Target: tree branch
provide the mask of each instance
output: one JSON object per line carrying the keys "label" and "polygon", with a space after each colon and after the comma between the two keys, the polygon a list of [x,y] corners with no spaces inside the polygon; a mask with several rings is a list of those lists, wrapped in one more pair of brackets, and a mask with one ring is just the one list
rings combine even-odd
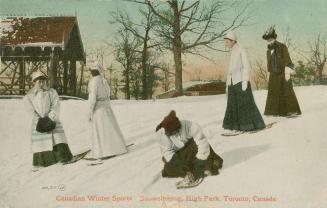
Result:
{"label": "tree branch", "polygon": [[[182,13],[189,10],[195,6],[196,4],[198,6],[200,2],[201,1],[197,1],[195,2],[191,5],[190,6],[183,9],[184,8],[181,8],[180,13]],[[185,2],[184,0],[183,4],[184,6],[184,2]]]}
{"label": "tree branch", "polygon": [[[161,19],[168,23],[168,24],[172,24],[172,21],[171,21],[165,17],[160,14],[159,13],[159,12],[155,10],[155,9],[150,1],[148,1],[147,4],[150,8],[153,13]],[[170,2],[168,1],[167,1],[168,3]]]}
{"label": "tree branch", "polygon": [[[181,34],[183,34],[186,30],[192,23],[192,21],[194,17],[194,16],[198,10],[199,2],[199,1],[193,4],[189,7],[188,7],[189,9],[192,8],[192,10],[187,22],[181,29]],[[183,10],[185,11],[189,10],[187,9],[188,10]]]}

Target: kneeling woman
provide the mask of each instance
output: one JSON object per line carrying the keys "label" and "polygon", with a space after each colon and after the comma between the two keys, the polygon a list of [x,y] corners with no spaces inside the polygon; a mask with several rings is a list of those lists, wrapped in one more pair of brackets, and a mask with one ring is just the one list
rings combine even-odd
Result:
{"label": "kneeling woman", "polygon": [[[37,171],[38,169],[52,165],[59,162],[66,162],[72,159],[73,157],[69,147],[67,141],[63,127],[59,119],[59,114],[60,108],[58,95],[55,89],[48,88],[46,84],[46,77],[41,71],[33,72],[32,79],[34,86],[24,98],[24,102],[27,109],[33,116],[32,125],[32,133],[31,137],[32,141],[33,163],[33,171]],[[55,128],[47,132],[47,129],[42,129],[45,125],[40,125],[39,118],[51,119],[50,123],[55,121]]]}
{"label": "kneeling woman", "polygon": [[176,115],[175,111],[171,111],[157,127],[156,130],[161,150],[163,156],[162,159],[164,162],[164,167],[162,171],[162,177],[184,177],[184,179],[176,184],[177,188],[186,188],[194,186],[200,183],[205,175],[218,175],[223,163],[223,159],[215,153],[208,142],[199,125],[190,121],[184,120],[180,121]]}

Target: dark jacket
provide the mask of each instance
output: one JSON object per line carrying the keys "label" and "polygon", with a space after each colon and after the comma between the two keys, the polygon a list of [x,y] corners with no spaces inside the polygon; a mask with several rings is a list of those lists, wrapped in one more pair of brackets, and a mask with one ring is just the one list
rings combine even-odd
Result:
{"label": "dark jacket", "polygon": [[[293,69],[294,64],[292,62],[286,45],[277,41],[275,41],[271,47],[268,47],[267,52],[267,68],[269,72],[280,74],[284,74],[286,65],[287,66]],[[276,60],[276,67],[274,71],[272,67],[273,66],[272,62],[272,58],[271,49],[273,48],[275,50]]]}

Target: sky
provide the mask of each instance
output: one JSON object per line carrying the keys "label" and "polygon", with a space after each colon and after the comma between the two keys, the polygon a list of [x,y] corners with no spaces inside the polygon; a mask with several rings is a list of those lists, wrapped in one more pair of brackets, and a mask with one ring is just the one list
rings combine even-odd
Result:
{"label": "sky", "polygon": [[[327,0],[246,0],[251,2],[250,10],[253,11],[253,16],[250,22],[250,26],[243,27],[235,31],[238,37],[239,43],[249,51],[250,57],[260,57],[265,58],[266,43],[261,37],[265,30],[271,25],[275,24],[279,40],[283,41],[283,36],[289,27],[289,33],[293,43],[299,48],[306,49],[309,41],[313,41],[319,33],[323,36],[327,35]],[[116,27],[109,23],[112,19],[112,13],[118,9],[124,10],[129,14],[137,19],[138,9],[139,5],[132,3],[127,3],[121,0],[0,0],[0,16],[13,15],[77,15],[81,34],[85,48],[89,48],[101,46],[104,41],[109,42],[113,41]],[[227,54],[220,54],[212,53],[218,58],[225,58]],[[205,4],[215,0],[201,0]],[[194,0],[188,0],[187,3],[190,3]],[[239,0],[243,4],[245,0]]]}

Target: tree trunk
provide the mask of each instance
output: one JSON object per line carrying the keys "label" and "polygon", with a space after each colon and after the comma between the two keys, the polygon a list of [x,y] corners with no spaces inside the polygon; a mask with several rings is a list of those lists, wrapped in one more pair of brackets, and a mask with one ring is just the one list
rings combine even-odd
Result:
{"label": "tree trunk", "polygon": [[179,49],[176,49],[172,52],[174,53],[175,71],[175,88],[177,91],[179,95],[181,95],[183,94],[182,77],[182,68],[181,53]]}
{"label": "tree trunk", "polygon": [[147,47],[148,35],[149,31],[147,29],[145,36],[144,43],[143,43],[142,60],[142,99],[144,100],[148,99],[147,79]]}
{"label": "tree trunk", "polygon": [[130,100],[130,67],[129,60],[127,60],[126,68],[125,81],[125,87],[126,99]]}
{"label": "tree trunk", "polygon": [[167,71],[170,69],[166,69],[168,70],[164,72],[165,75],[164,80],[164,90],[167,91],[169,90],[169,86],[170,84],[169,81],[170,83],[169,76],[169,71]]}
{"label": "tree trunk", "polygon": [[325,64],[322,64],[322,65],[318,67],[318,71],[319,75],[318,73],[319,79],[321,81],[323,77],[323,72],[322,74],[324,67]]}
{"label": "tree trunk", "polygon": [[126,95],[126,99],[130,100],[130,85],[129,72],[129,68],[126,72],[126,80],[125,87]]}
{"label": "tree trunk", "polygon": [[173,49],[175,68],[175,88],[180,96],[183,94],[183,90],[182,81],[183,83],[182,74],[182,44],[180,26],[180,14],[178,10],[178,2],[177,0],[173,0],[171,6],[173,10],[174,15],[173,26],[173,33],[174,38],[173,43]]}

